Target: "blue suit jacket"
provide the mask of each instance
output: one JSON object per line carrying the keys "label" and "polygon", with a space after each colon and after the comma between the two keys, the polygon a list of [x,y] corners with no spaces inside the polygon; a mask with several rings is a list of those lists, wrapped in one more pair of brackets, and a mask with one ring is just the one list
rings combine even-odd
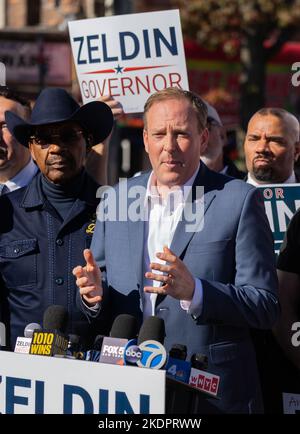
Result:
{"label": "blue suit jacket", "polygon": [[[181,258],[195,277],[201,279],[203,287],[203,309],[199,318],[194,318],[181,308],[179,301],[169,296],[158,296],[156,304],[156,315],[164,319],[166,331],[165,345],[168,351],[174,343],[186,344],[189,358],[193,353],[207,354],[209,363],[208,371],[220,375],[219,400],[212,402],[222,411],[232,413],[262,412],[260,389],[255,354],[249,332],[251,328],[271,328],[279,311],[277,296],[277,281],[273,248],[273,240],[259,191],[245,183],[210,170],[202,163],[192,189],[193,195],[197,185],[204,186],[204,225],[202,230],[197,232],[187,232],[185,214],[177,226],[170,249]],[[149,177],[148,173],[119,184],[108,195],[108,202],[102,201],[98,209],[98,217],[91,247],[99,266],[106,269],[107,290],[104,295],[102,314],[108,313],[111,321],[121,313],[133,314],[142,321],[143,264],[144,230],[144,221],[131,221],[117,212],[116,220],[101,222],[106,206],[114,200],[118,208],[120,201],[127,200],[129,209],[137,198],[126,199],[127,189],[146,187]]]}

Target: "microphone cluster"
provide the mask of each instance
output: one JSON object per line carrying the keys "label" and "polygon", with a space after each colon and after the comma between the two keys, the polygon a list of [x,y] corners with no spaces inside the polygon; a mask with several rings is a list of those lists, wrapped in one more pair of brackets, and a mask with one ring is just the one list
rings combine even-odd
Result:
{"label": "microphone cluster", "polygon": [[138,332],[138,322],[132,315],[122,314],[115,318],[109,336],[97,335],[92,349],[83,352],[79,336],[71,334],[66,336],[68,317],[66,309],[62,306],[52,305],[46,310],[43,319],[43,328],[38,324],[32,323],[25,327],[24,336],[17,339],[15,352],[19,352],[39,355],[64,357],[118,365],[136,366],[144,368],[157,369],[165,369],[167,377],[202,391],[212,396],[217,396],[220,379],[217,375],[207,372],[208,364],[208,357],[202,354],[193,354],[190,361],[186,361],[187,353],[186,345],[174,344],[168,355],[163,345],[165,336],[165,328],[163,319],[153,316],[147,317]]}

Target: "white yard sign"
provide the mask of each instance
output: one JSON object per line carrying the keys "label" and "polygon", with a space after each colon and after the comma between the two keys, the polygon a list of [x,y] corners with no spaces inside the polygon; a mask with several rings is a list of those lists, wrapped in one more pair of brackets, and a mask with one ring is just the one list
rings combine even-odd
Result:
{"label": "white yard sign", "polygon": [[188,83],[184,50],[179,14],[178,10],[164,11],[124,15],[74,21],[69,22],[69,33],[77,75],[84,103],[97,99],[104,95],[110,95],[122,103],[125,113],[132,113],[143,112],[144,104],[150,94],[168,87],[179,87],[188,91]]}

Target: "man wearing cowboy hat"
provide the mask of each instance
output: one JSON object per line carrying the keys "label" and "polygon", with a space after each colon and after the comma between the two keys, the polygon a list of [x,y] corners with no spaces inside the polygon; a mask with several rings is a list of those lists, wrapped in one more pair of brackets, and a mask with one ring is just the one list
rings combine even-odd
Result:
{"label": "man wearing cowboy hat", "polygon": [[0,224],[0,294],[1,320],[6,324],[8,348],[13,350],[17,336],[23,336],[24,327],[31,322],[42,323],[43,313],[48,306],[53,304],[62,305],[68,310],[69,316],[68,332],[91,338],[95,334],[84,315],[76,308],[75,303],[77,289],[71,273],[72,268],[81,261],[81,251],[90,244],[94,226],[95,213],[98,200],[96,196],[98,185],[87,174],[84,168],[86,148],[102,141],[110,134],[113,123],[112,111],[106,103],[95,101],[80,107],[65,90],[57,88],[45,88],[37,99],[32,112],[31,119],[27,122],[9,110],[5,115],[8,129],[19,143],[28,148],[40,171],[28,186],[0,198],[1,219]]}

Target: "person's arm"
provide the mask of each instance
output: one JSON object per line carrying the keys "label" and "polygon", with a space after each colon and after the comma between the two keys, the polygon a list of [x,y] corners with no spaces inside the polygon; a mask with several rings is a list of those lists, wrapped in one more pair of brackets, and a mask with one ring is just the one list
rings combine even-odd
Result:
{"label": "person's arm", "polygon": [[279,282],[279,299],[281,307],[281,315],[275,325],[273,332],[278,342],[289,359],[300,369],[300,348],[293,346],[291,341],[294,331],[292,331],[292,324],[296,322],[300,321],[299,310],[300,312],[300,276],[294,273],[280,270],[277,271]]}
{"label": "person's arm", "polygon": [[[111,133],[103,142],[95,145],[90,149],[88,153],[86,158],[85,167],[89,175],[100,185],[107,185],[108,181],[107,173],[108,159],[109,149],[109,145]],[[111,109],[115,120],[119,118],[123,114],[123,110],[121,104],[113,98],[109,96],[104,96],[98,100],[106,103]]]}

